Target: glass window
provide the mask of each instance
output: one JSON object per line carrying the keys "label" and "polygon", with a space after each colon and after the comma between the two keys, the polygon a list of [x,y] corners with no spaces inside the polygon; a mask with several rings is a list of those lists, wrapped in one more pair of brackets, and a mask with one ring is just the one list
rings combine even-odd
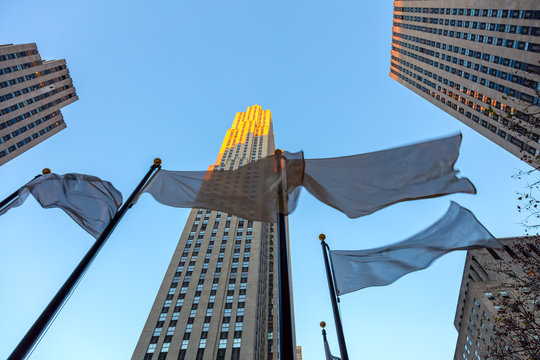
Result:
{"label": "glass window", "polygon": [[156,344],[150,344],[148,348],[147,353],[153,353],[155,352]]}
{"label": "glass window", "polygon": [[170,343],[166,342],[168,343],[163,343],[163,345],[161,351],[162,352],[168,352],[170,347]]}

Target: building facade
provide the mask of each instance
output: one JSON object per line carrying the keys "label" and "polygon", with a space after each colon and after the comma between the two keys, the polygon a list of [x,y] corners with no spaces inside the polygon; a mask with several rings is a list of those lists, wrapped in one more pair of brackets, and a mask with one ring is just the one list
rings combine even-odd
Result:
{"label": "building facade", "polygon": [[[248,221],[226,213],[204,209],[192,209],[145,325],[133,355],[133,360],[168,359],[252,359],[257,360],[278,358],[277,313],[277,264],[275,260],[275,234],[277,230],[276,224]],[[232,126],[227,132],[216,161],[210,168],[216,170],[231,170],[271,154],[275,151],[271,112],[255,104],[245,111],[237,113]]]}
{"label": "building facade", "polygon": [[60,109],[78,99],[67,68],[65,60],[42,60],[39,54],[35,43],[16,45],[0,45],[0,166],[65,128],[66,126]]}
{"label": "building facade", "polygon": [[[488,355],[492,355],[495,347],[501,344],[505,346],[512,345],[503,338],[498,338],[501,334],[499,327],[501,323],[501,313],[512,300],[521,300],[536,319],[536,323],[540,323],[540,306],[538,288],[533,293],[521,286],[520,278],[529,278],[529,263],[536,264],[536,268],[540,259],[540,242],[538,237],[527,237],[523,238],[514,238],[498,239],[503,245],[503,249],[481,249],[468,251],[466,259],[454,323],[458,333],[458,338],[454,356],[454,360],[482,360],[489,359]],[[532,358],[523,353],[523,357],[517,356],[511,358],[528,360]]]}
{"label": "building facade", "polygon": [[540,2],[536,0],[475,0],[403,0],[394,2],[390,77],[424,98],[521,159],[530,158],[540,155],[540,132],[538,112],[540,108],[539,92],[540,70]]}

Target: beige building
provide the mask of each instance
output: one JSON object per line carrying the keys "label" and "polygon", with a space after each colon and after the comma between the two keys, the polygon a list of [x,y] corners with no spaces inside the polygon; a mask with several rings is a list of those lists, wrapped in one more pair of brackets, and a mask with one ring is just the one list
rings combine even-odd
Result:
{"label": "beige building", "polygon": [[[498,239],[504,245],[504,249],[481,249],[468,251],[459,296],[454,324],[458,332],[458,338],[455,352],[454,360],[485,360],[488,348],[492,348],[499,340],[497,330],[498,326],[497,317],[502,315],[498,311],[504,311],[504,301],[515,299],[520,296],[531,309],[536,309],[536,318],[540,322],[540,310],[537,303],[533,303],[529,300],[534,297],[528,296],[524,297],[521,293],[524,289],[514,285],[516,276],[528,276],[529,269],[523,269],[523,264],[527,264],[529,259],[540,260],[540,242],[538,237],[527,237],[523,238],[516,238]],[[524,244],[517,248],[515,244]],[[527,356],[523,360],[530,360]]]}
{"label": "beige building", "polygon": [[78,99],[66,66],[65,60],[42,60],[39,54],[35,43],[16,45],[0,45],[0,166],[65,128],[66,126],[60,109]]}
{"label": "beige building", "polygon": [[[278,348],[277,285],[277,267],[275,249],[275,235],[278,229],[275,224],[248,221],[226,213],[201,209],[192,209],[133,355],[133,360],[168,359],[236,359],[249,360],[277,359]],[[248,108],[246,112],[237,113],[232,126],[227,132],[215,164],[209,168],[217,170],[230,170],[274,153],[275,149],[272,125],[272,116],[270,110],[263,110],[261,106],[255,105]]]}
{"label": "beige building", "polygon": [[408,88],[515,155],[521,158],[540,155],[539,130],[535,123],[540,106],[539,94],[540,68],[540,1],[534,0],[403,0],[394,2],[390,77]]}

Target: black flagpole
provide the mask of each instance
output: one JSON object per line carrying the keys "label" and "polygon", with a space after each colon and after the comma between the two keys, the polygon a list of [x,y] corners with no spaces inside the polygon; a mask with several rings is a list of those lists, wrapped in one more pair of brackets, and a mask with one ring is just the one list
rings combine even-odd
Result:
{"label": "black flagpole", "polygon": [[278,309],[279,355],[279,359],[282,360],[296,359],[295,354],[295,344],[293,330],[293,321],[290,278],[289,257],[286,223],[284,214],[285,210],[286,193],[284,187],[286,183],[286,176],[285,159],[281,150],[275,150],[277,174],[283,179],[278,191],[278,199],[279,207],[277,223],[278,230],[277,235],[277,243],[278,253],[277,257],[278,263]]}
{"label": "black flagpole", "polygon": [[[4,208],[7,205],[13,201],[18,195],[18,193],[20,189],[18,189],[6,198],[0,202],[0,209]],[[48,174],[51,172],[50,169],[46,168],[44,170],[43,168],[42,174],[39,174],[34,177],[30,182],[43,175]],[[25,184],[26,186],[29,182]]]}
{"label": "black flagpole", "polygon": [[325,241],[325,235],[320,233],[319,238],[321,243],[325,265],[329,289],[334,317],[336,328],[341,357],[342,360],[349,360],[342,325],[340,316],[337,304],[337,298],[335,290],[335,286],[329,263],[328,256],[329,256],[328,252],[329,248]]}
{"label": "black flagpole", "polygon": [[154,163],[128,199],[118,211],[99,237],[75,269],[26,334],[9,357],[8,360],[21,360],[26,358],[54,317],[82,277],[106,241],[133,201],[142,189],[152,174],[161,167],[161,159],[155,159]]}

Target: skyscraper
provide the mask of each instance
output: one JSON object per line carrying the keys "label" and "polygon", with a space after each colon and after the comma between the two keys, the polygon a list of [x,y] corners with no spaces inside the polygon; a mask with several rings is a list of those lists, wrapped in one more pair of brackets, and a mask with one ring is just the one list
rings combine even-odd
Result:
{"label": "skyscraper", "polygon": [[539,107],[540,55],[540,2],[533,0],[517,0],[513,1],[497,0],[458,0],[450,2],[443,0],[394,0],[390,77],[437,106],[513,154],[521,158],[540,155],[540,129],[537,124]]}
{"label": "skyscraper", "polygon": [[[276,224],[248,221],[226,213],[204,209],[192,209],[145,325],[133,355],[133,360],[168,359],[277,359],[278,348],[277,287],[275,243]],[[237,113],[232,126],[227,132],[216,161],[210,168],[216,170],[232,170],[275,152],[271,112],[255,104],[245,111]]]}
{"label": "skyscraper", "polygon": [[55,60],[43,61],[39,54],[35,43],[16,45],[0,45],[0,166],[60,131],[66,127],[60,108],[78,100],[65,60]]}
{"label": "skyscraper", "polygon": [[[516,343],[520,341],[518,334],[511,334],[501,329],[504,325],[499,317],[506,311],[504,304],[508,301],[520,300],[529,313],[536,316],[536,324],[540,319],[538,289],[533,290],[522,287],[525,283],[519,280],[529,276],[531,269],[527,264],[537,264],[540,257],[539,237],[534,237],[498,239],[504,245],[503,249],[494,249],[488,248],[468,251],[464,269],[454,324],[458,332],[458,338],[455,352],[454,360],[481,360],[493,354],[491,349],[498,344],[505,344],[507,340],[499,337],[514,336]],[[516,349],[515,358],[531,359],[525,352],[518,354],[520,349]]]}

